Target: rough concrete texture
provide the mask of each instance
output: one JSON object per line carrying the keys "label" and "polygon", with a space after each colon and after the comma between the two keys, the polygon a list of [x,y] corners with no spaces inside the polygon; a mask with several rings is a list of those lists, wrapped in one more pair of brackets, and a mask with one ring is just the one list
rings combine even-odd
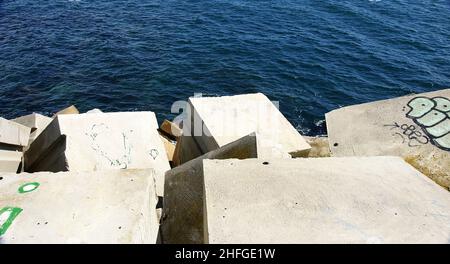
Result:
{"label": "rough concrete texture", "polygon": [[70,106],[57,112],[53,117],[57,116],[58,115],[74,114],[78,114],[80,113],[78,109],[73,105]]}
{"label": "rough concrete texture", "polygon": [[30,135],[31,131],[31,128],[25,126],[20,124],[0,117],[0,143],[11,145],[24,147],[28,145]]}
{"label": "rough concrete texture", "polygon": [[409,163],[447,189],[450,185],[450,89],[440,91],[408,96],[387,100],[352,106],[342,108],[326,114],[326,121],[332,156],[366,156],[389,155],[401,156]]}
{"label": "rough concrete texture", "polygon": [[168,160],[171,161],[173,161],[173,158],[175,150],[176,142],[173,141],[160,133],[160,137],[164,145]]}
{"label": "rough concrete texture", "polygon": [[175,138],[177,138],[181,136],[182,134],[182,130],[179,126],[174,123],[167,120],[164,120],[160,127],[160,130],[169,135]]}
{"label": "rough concrete texture", "polygon": [[[158,228],[158,222],[155,209],[157,200],[154,188],[153,170],[107,170],[95,172],[62,172],[54,174],[48,172],[29,174],[0,174],[3,178],[0,182],[0,210],[5,209],[0,218],[4,220],[1,224],[3,234],[0,238],[0,243],[156,243]],[[13,212],[19,213],[13,218]]]}
{"label": "rough concrete texture", "polygon": [[309,145],[310,143],[311,149],[309,152],[307,157],[311,158],[324,157],[330,157],[331,153],[329,145],[329,141],[327,137],[319,136],[315,137],[311,137],[303,136]]}
{"label": "rough concrete texture", "polygon": [[10,172],[17,173],[22,159],[22,152],[16,151],[4,150],[0,149],[0,172]]}
{"label": "rough concrete texture", "polygon": [[113,113],[66,115],[59,115],[54,120],[31,145],[24,157],[25,171],[29,172],[44,171],[88,171],[115,168],[120,169],[137,169],[152,168],[156,170],[157,188],[157,194],[163,196],[164,174],[170,167],[164,147],[157,130],[158,126],[154,112],[118,112]]}
{"label": "rough concrete texture", "polygon": [[215,97],[193,97],[189,98],[189,109],[191,110],[186,119],[191,121],[189,128],[194,136],[202,152],[205,153],[218,148],[236,140],[243,136],[253,132],[257,132],[260,147],[258,149],[259,153],[258,157],[280,157],[280,153],[284,153],[282,156],[288,157],[287,153],[295,157],[307,155],[310,148],[309,144],[305,140],[281,113],[273,103],[264,95],[260,93],[231,96]]}
{"label": "rough concrete texture", "polygon": [[50,124],[53,119],[46,116],[41,115],[41,114],[34,113],[32,114],[16,118],[10,121],[12,121],[18,123],[27,127],[31,128],[31,134],[29,139],[29,143],[28,145],[32,143],[46,127]]}
{"label": "rough concrete texture", "polygon": [[163,220],[161,224],[161,228],[162,242],[170,244],[177,243],[204,243],[203,230],[203,165],[202,161],[205,159],[224,159],[235,158],[239,159],[254,158],[257,156],[257,146],[255,134],[251,134],[235,141],[195,159],[187,162],[182,165],[171,170],[166,173],[163,215]]}
{"label": "rough concrete texture", "polygon": [[398,157],[350,157],[343,158],[288,159],[268,160],[257,159],[237,160],[203,160],[203,167],[205,191],[205,235],[210,243],[450,243],[450,194]]}
{"label": "rough concrete texture", "polygon": [[203,154],[193,137],[189,136],[185,136],[183,135],[178,138],[174,153],[173,160],[173,166],[175,167],[200,156]]}

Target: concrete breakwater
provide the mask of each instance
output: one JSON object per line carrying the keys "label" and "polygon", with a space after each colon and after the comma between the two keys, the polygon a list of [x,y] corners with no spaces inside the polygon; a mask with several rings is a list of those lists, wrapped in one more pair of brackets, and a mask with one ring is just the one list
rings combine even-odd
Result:
{"label": "concrete breakwater", "polygon": [[182,122],[165,121],[159,126],[154,112],[125,112],[105,113],[97,108],[81,114],[74,105],[48,117],[36,113],[10,120],[0,119],[0,243],[450,243],[450,129],[450,89],[408,96],[336,109],[326,115],[328,137],[303,137],[289,122],[269,99],[261,93],[218,97],[192,97],[187,101]]}

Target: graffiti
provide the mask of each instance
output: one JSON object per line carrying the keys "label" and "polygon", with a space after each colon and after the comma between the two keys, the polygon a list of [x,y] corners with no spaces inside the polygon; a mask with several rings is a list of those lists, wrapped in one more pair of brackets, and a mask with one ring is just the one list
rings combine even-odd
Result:
{"label": "graffiti", "polygon": [[154,149],[151,149],[150,153],[148,154],[154,159],[152,160],[156,160],[156,159],[159,154],[158,150]]}
{"label": "graffiti", "polygon": [[4,235],[17,216],[22,212],[22,208],[12,207],[5,207],[0,210],[0,236]]}
{"label": "graffiti", "polygon": [[[106,124],[100,123],[102,124],[94,124],[91,128],[86,134],[91,142],[91,148],[110,163],[110,165],[114,167],[118,167],[123,169],[127,169],[129,164],[132,162],[131,157],[131,153],[133,146],[130,142],[129,137],[133,130],[124,131],[119,134],[111,134],[113,132]],[[122,153],[116,154],[119,150],[114,148],[114,144],[110,144],[110,140],[113,140],[119,136],[122,142],[123,146]],[[112,155],[111,152],[114,152],[115,155]],[[105,135],[102,138],[101,135]],[[110,151],[107,150],[109,147]],[[105,136],[106,134],[110,135]]]}
{"label": "graffiti", "polygon": [[383,125],[386,127],[391,127],[391,130],[395,130],[395,131],[392,136],[397,136],[401,138],[403,145],[403,143],[407,143],[409,147],[417,147],[421,145],[428,144],[430,139],[426,136],[425,136],[423,132],[419,131],[417,127],[413,125],[404,124],[400,125],[396,122],[393,124]]}
{"label": "graffiti", "polygon": [[39,187],[40,184],[37,182],[32,182],[30,183],[26,183],[19,187],[18,192],[21,193],[26,193],[31,192],[35,190]]}
{"label": "graffiti", "polygon": [[407,105],[410,109],[406,114],[406,116],[414,121],[422,130],[427,136],[432,144],[443,150],[450,151],[450,99],[442,97],[435,97],[431,98],[420,96],[421,97],[416,97],[409,101]]}

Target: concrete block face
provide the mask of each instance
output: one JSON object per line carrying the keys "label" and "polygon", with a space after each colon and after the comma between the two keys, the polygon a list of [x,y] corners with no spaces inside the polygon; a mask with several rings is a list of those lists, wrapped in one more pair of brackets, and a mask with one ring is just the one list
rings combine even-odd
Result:
{"label": "concrete block face", "polygon": [[[106,169],[138,169],[151,168],[156,171],[157,191],[159,195],[163,195],[164,173],[170,168],[165,149],[157,130],[158,126],[154,112],[118,112],[112,113],[65,115],[57,116],[54,120],[33,143],[25,154],[25,170],[29,172],[42,171],[90,171]],[[65,164],[61,162],[65,159]]]}
{"label": "concrete block face", "polygon": [[401,156],[409,163],[447,189],[450,185],[450,89],[433,92],[408,96],[387,100],[346,107],[332,111],[326,114],[326,121],[332,156],[369,156],[390,155]]}
{"label": "concrete block face", "polygon": [[174,152],[173,160],[173,164],[174,166],[178,166],[198,157],[204,154],[192,136],[185,136],[183,135],[178,138],[176,146]]}
{"label": "concrete block face", "polygon": [[78,114],[80,113],[78,109],[73,105],[70,106],[57,112],[54,116],[61,115],[74,114]]}
{"label": "concrete block face", "polygon": [[310,149],[309,145],[298,132],[281,113],[273,103],[262,93],[231,96],[215,97],[195,97],[189,98],[189,103],[191,112],[187,119],[191,121],[190,128],[198,144],[204,153],[225,145],[253,132],[257,132],[260,147],[259,150],[262,151],[260,157],[279,157],[280,150],[286,154],[289,154],[295,157],[301,156],[305,156]]}
{"label": "concrete block face", "polygon": [[398,157],[361,157],[264,160],[258,159],[236,160],[203,160],[203,166],[205,197],[205,224],[204,231],[210,243],[450,243],[450,194]]}
{"label": "concrete block face", "polygon": [[15,173],[18,171],[22,158],[22,152],[5,150],[0,149],[0,172],[8,172]]}
{"label": "concrete block face", "polygon": [[183,131],[182,130],[178,125],[174,123],[167,120],[164,120],[160,127],[161,131],[162,131],[168,135],[169,135],[172,137],[177,138],[181,136]]}
{"label": "concrete block face", "polygon": [[157,243],[158,222],[155,209],[157,199],[154,187],[153,169],[147,170],[107,170],[95,172],[62,172],[54,174],[47,172],[28,174],[0,174],[3,178],[0,182],[0,210],[2,222],[0,228],[1,232],[0,243],[127,243]]}
{"label": "concrete block face", "polygon": [[0,117],[0,143],[5,144],[24,147],[28,145],[28,143],[31,131],[31,128],[25,126],[9,120]]}
{"label": "concrete block face", "polygon": [[234,158],[238,159],[255,158],[257,155],[257,140],[254,133],[240,139],[185,163],[182,165],[171,170],[166,173],[163,215],[163,220],[161,224],[161,228],[162,242],[167,244],[190,243],[204,243],[205,240],[203,232],[203,199],[204,195],[203,186],[203,165],[202,161],[205,159],[225,159]]}
{"label": "concrete block face", "polygon": [[46,116],[41,115],[41,114],[34,113],[32,114],[16,118],[10,121],[13,121],[20,124],[25,126],[31,128],[31,132],[29,140],[29,144],[31,144],[44,129],[50,124],[53,119]]}

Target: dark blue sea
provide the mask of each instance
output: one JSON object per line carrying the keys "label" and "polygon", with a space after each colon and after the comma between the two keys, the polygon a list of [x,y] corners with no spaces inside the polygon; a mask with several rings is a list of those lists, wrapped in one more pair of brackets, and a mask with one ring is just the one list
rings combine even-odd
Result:
{"label": "dark blue sea", "polygon": [[408,0],[276,0],[272,1],[256,0],[164,0],[160,1],[146,0],[0,0],[0,115],[9,118],[34,112],[49,114],[74,103],[82,112],[96,107],[106,111],[152,110],[156,112],[159,119],[175,117],[170,112],[171,103],[199,93],[215,96],[246,93],[263,92],[272,100],[280,101],[280,109],[299,131],[309,135],[325,133],[324,112],[343,106],[450,87],[450,1]]}

